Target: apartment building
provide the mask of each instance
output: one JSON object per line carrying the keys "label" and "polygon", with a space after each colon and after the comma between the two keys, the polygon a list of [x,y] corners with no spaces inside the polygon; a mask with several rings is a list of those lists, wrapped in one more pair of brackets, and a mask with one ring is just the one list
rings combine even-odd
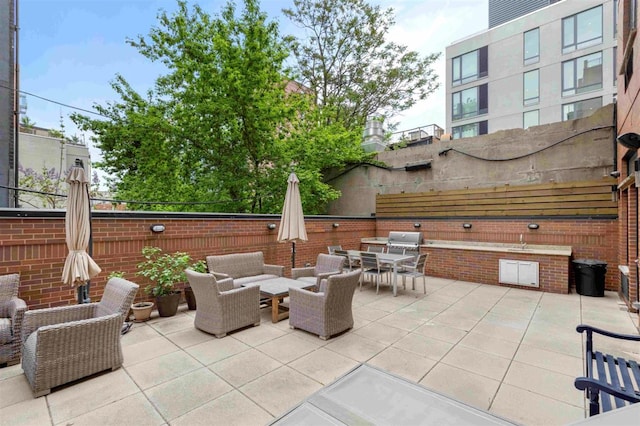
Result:
{"label": "apartment building", "polygon": [[489,29],[532,12],[541,8],[555,3],[562,0],[488,0],[488,13]]}
{"label": "apartment building", "polygon": [[[613,101],[616,94],[616,20],[617,0],[563,0],[549,5],[454,43],[446,48],[446,129],[456,139],[490,133],[503,129],[520,128],[580,118]],[[502,2],[505,8],[511,2]]]}
{"label": "apartment building", "polygon": [[640,145],[640,40],[637,36],[638,24],[638,0],[620,0],[618,18],[619,26],[618,41],[620,48],[618,53],[617,70],[618,77],[617,124],[618,141],[616,161],[616,170],[613,174],[618,176],[618,210],[620,237],[618,248],[618,268],[620,272],[620,294],[630,307],[640,310],[640,270],[638,260],[640,256],[640,214],[639,210],[640,164],[638,153]]}

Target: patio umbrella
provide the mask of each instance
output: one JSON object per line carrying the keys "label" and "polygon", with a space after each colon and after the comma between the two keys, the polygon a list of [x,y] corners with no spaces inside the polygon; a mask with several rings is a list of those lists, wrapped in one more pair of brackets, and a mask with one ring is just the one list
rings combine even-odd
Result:
{"label": "patio umbrella", "polygon": [[295,173],[292,172],[289,176],[287,189],[278,234],[278,242],[292,241],[292,268],[295,268],[295,244],[297,240],[307,241],[307,235],[305,227],[304,218],[299,189],[299,181]]}
{"label": "patio umbrella", "polygon": [[70,169],[66,180],[69,185],[69,191],[67,201],[67,209],[65,217],[66,241],[69,252],[65,261],[62,277],[62,282],[73,287],[78,287],[78,300],[80,304],[88,301],[88,290],[85,286],[89,279],[101,272],[101,268],[94,261],[87,252],[91,235],[90,210],[88,187],[88,180],[84,170],[81,166],[77,165]]}

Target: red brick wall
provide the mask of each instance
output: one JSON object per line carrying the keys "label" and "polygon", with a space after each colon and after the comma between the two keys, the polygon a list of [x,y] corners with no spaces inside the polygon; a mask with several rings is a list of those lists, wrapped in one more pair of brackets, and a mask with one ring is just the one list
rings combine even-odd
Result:
{"label": "red brick wall", "polygon": [[[168,214],[169,219],[136,217],[131,213],[120,214],[96,212],[93,219],[94,257],[104,271],[92,280],[91,297],[96,301],[102,293],[108,274],[113,271],[125,271],[128,278],[144,287],[148,283],[135,275],[136,264],[142,260],[140,252],[144,245],[160,246],[165,251],[187,251],[195,259],[204,259],[205,255],[263,250],[267,263],[286,265],[286,275],[290,275],[291,243],[277,243],[277,230],[268,230],[267,223],[278,223],[279,218],[265,218],[242,215],[225,217],[203,217],[183,218]],[[297,243],[296,266],[314,262],[318,253],[326,251],[328,245],[341,245],[346,248],[358,250],[362,238],[387,236],[389,231],[414,231],[413,223],[421,222],[421,229],[426,239],[517,243],[521,233],[528,244],[568,245],[573,247],[573,258],[591,258],[603,260],[609,264],[606,280],[607,290],[617,290],[619,278],[616,258],[618,238],[618,225],[615,219],[537,219],[540,229],[533,231],[526,227],[533,220],[434,220],[420,219],[394,220],[367,218],[331,218],[307,217],[306,222],[309,241]],[[21,276],[20,296],[24,298],[32,309],[75,303],[75,292],[60,283],[60,277],[67,252],[63,214],[50,218],[40,218],[33,212],[28,217],[0,219],[0,274],[19,272]],[[429,249],[431,255],[428,265],[429,275],[493,284],[497,284],[498,258],[504,258],[504,253],[466,252],[462,249],[444,254]],[[567,279],[572,283],[571,268],[563,257],[541,256],[541,282],[545,291],[565,291]],[[155,223],[164,223],[166,232],[154,235],[148,228]],[[472,223],[472,230],[463,230],[462,222]],[[136,300],[147,297],[141,290]],[[334,222],[340,223],[338,228],[331,227]]]}
{"label": "red brick wall", "polygon": [[[386,237],[389,231],[411,231],[420,230],[426,240],[470,241],[519,244],[521,233],[525,242],[530,245],[556,245],[572,247],[572,259],[580,259],[584,258],[602,260],[608,264],[605,282],[606,290],[618,291],[619,284],[618,259],[618,224],[616,219],[520,219],[508,220],[484,219],[436,220],[414,219],[410,220],[378,219],[376,233],[380,237]],[[460,278],[465,280],[497,284],[498,258],[505,258],[505,253],[467,252],[460,250],[456,255],[460,261],[459,265],[473,265],[474,268],[449,265],[449,260],[443,256],[437,255],[429,259],[428,271],[435,276],[446,276],[441,271],[440,263],[444,262],[446,268],[450,268],[452,274],[456,268],[468,270],[455,272],[449,278],[466,277],[478,264],[478,279]],[[548,273],[558,273],[566,276],[568,269],[570,287],[575,287],[571,265],[566,265],[566,258],[559,258],[553,261],[549,259]],[[553,279],[550,288],[566,287],[566,284],[559,284],[561,280]],[[539,229],[531,230],[526,226],[530,223],[538,223]],[[472,223],[472,228],[467,230],[462,227],[463,223]],[[414,228],[414,223],[421,223],[421,228]],[[557,256],[541,256],[541,258],[553,258]],[[529,257],[523,260],[539,260]],[[509,259],[513,257],[509,252]]]}
{"label": "red brick wall", "polygon": [[[421,250],[429,254],[427,265],[427,275],[432,276],[495,285],[519,288],[565,294],[569,292],[569,276],[570,266],[568,258],[563,256],[535,255],[528,255],[516,253],[481,251],[458,249],[448,249],[428,247]],[[499,284],[499,259],[534,261],[539,262],[539,288],[503,284]]]}
{"label": "red brick wall", "polygon": [[[91,281],[91,300],[98,300],[103,291],[109,272],[124,271],[127,278],[141,285],[136,301],[147,297],[141,288],[149,283],[141,277],[135,276],[136,264],[142,261],[141,250],[144,245],[157,246],[168,252],[181,251],[189,252],[194,260],[204,259],[206,255],[239,252],[264,251],[266,263],[286,265],[285,275],[290,276],[291,258],[291,243],[277,243],[277,230],[268,230],[267,223],[278,223],[279,219],[233,218],[153,219],[138,219],[124,216],[116,218],[94,217],[92,221],[93,231],[93,256],[103,271]],[[31,309],[71,304],[76,300],[75,291],[60,282],[66,251],[64,217],[54,218],[34,218],[0,219],[0,274],[19,272],[21,276],[20,297],[24,298]],[[346,248],[358,249],[361,239],[375,235],[375,219],[323,219],[307,218],[306,225],[309,241],[296,243],[296,266],[300,267],[309,262],[314,264],[318,252],[327,252],[327,245],[341,245]],[[149,229],[152,223],[163,223],[167,230],[161,234],[153,234]],[[334,222],[340,223],[338,228],[331,227]]]}

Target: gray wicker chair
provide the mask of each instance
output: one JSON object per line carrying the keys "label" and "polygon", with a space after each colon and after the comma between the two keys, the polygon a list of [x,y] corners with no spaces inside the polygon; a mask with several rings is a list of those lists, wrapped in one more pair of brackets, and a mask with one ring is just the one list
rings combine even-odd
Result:
{"label": "gray wicker chair", "polygon": [[201,330],[214,335],[218,338],[224,337],[228,332],[250,325],[260,326],[260,309],[259,305],[260,289],[258,285],[239,288],[234,288],[234,283],[232,278],[217,280],[213,274],[198,273],[188,268],[185,272],[196,298],[197,304],[196,314],[194,322],[195,327]]}
{"label": "gray wicker chair", "polygon": [[0,275],[0,364],[14,365],[20,363],[21,349],[21,336],[23,319],[27,306],[24,300],[18,298],[19,280],[19,274]]}
{"label": "gray wicker chair", "polygon": [[114,370],[122,366],[123,360],[120,340],[122,326],[137,292],[139,286],[122,278],[111,278],[106,285],[103,296],[100,302],[27,311],[24,318],[22,335],[23,347],[22,368],[36,397],[50,394],[51,388],[109,369]]}
{"label": "gray wicker chair", "polygon": [[332,275],[322,282],[319,294],[304,289],[290,288],[290,297],[289,301],[290,309],[289,323],[291,328],[299,328],[318,335],[321,339],[325,340],[334,335],[353,327],[352,301],[354,293],[359,281],[361,271],[357,270],[343,274]]}
{"label": "gray wicker chair", "polygon": [[316,266],[312,267],[296,268],[292,268],[291,272],[292,278],[298,280],[310,283],[316,285],[317,290],[320,286],[320,282],[331,275],[342,273],[345,260],[344,256],[335,255],[331,255],[320,253],[317,258]]}

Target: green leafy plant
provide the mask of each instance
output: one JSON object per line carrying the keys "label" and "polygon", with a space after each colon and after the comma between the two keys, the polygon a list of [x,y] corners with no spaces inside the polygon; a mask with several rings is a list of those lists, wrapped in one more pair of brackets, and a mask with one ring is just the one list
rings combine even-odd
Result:
{"label": "green leafy plant", "polygon": [[121,271],[113,271],[108,275],[107,279],[116,278],[124,278],[125,274],[125,272]]}
{"label": "green leafy plant", "polygon": [[187,281],[184,272],[185,268],[193,268],[190,255],[184,252],[176,252],[172,254],[162,252],[162,248],[146,246],[142,249],[142,253],[145,260],[137,265],[138,270],[137,275],[148,278],[153,284],[146,286],[144,290],[147,294],[157,297],[168,295],[173,291],[175,283]]}

